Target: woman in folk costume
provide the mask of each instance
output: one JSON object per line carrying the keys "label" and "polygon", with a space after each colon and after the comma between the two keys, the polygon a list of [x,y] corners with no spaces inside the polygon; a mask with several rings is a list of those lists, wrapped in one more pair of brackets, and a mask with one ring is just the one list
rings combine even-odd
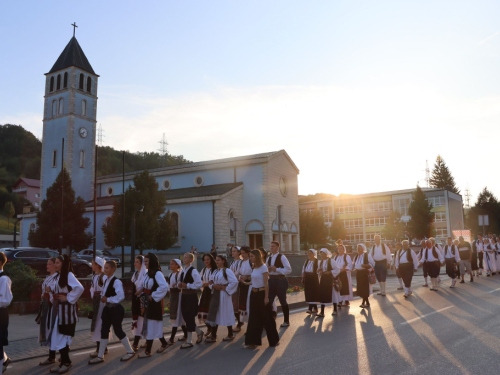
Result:
{"label": "woman in folk costume", "polygon": [[324,313],[325,306],[333,304],[334,308],[332,315],[337,315],[337,305],[340,301],[340,295],[333,285],[334,279],[340,274],[340,269],[336,262],[331,259],[332,254],[328,249],[324,248],[320,250],[321,261],[319,261],[318,272],[320,277],[319,294],[319,301],[321,304],[321,312],[316,316],[321,318],[325,316]]}
{"label": "woman in folk costume", "polygon": [[[92,262],[92,269],[94,273],[90,290],[93,306],[91,329],[92,340],[96,343],[96,351],[90,354],[90,358],[96,358],[98,355],[100,346],[102,321],[101,318],[103,309],[106,304],[101,304],[101,295],[107,276],[104,274],[103,269],[106,261],[101,257],[97,257]],[[113,338],[111,332],[109,335],[109,339]],[[107,347],[105,350],[105,354],[109,353]]]}
{"label": "woman in folk costume", "polygon": [[[135,257],[134,263],[135,271],[131,279],[133,287],[132,298],[132,332],[134,336],[132,347],[136,352],[139,348],[139,343],[142,336],[141,334],[143,327],[144,318],[142,312],[143,308],[140,297],[143,289],[144,279],[147,273],[147,269],[144,260],[144,256],[139,255]],[[142,347],[146,347],[145,343]]]}
{"label": "woman in folk costume", "polygon": [[268,268],[262,258],[262,254],[260,250],[251,250],[250,260],[253,266],[251,278],[251,288],[249,294],[249,320],[243,348],[253,349],[257,346],[262,344],[262,331],[265,329],[269,344],[269,346],[273,347],[279,344],[280,337],[277,331],[275,319],[273,318],[272,307],[269,300],[269,286],[268,282],[269,278]]}
{"label": "woman in folk costume", "polygon": [[317,253],[315,249],[309,249],[307,253],[308,258],[305,262],[302,268],[302,282],[304,286],[304,290],[305,300],[309,307],[309,309],[305,312],[308,314],[317,313],[318,309],[319,297],[319,280],[317,271],[318,267]]}
{"label": "woman in folk costume", "polygon": [[144,278],[141,300],[145,308],[142,335],[146,340],[146,351],[139,355],[139,358],[147,358],[152,356],[152,347],[154,339],[159,339],[161,343],[161,347],[156,351],[160,353],[164,352],[169,345],[164,337],[163,330],[163,313],[164,315],[163,300],[167,293],[169,288],[161,269],[157,256],[152,253],[148,253],[144,259],[145,265],[148,271]]}
{"label": "woman in folk costume", "polygon": [[[258,249],[261,253],[262,260],[265,264],[266,263],[268,255],[268,252],[262,247],[261,247]],[[277,307],[276,300],[272,301],[272,306],[273,318],[276,319],[277,315]],[[249,299],[249,298],[247,298],[247,305],[248,307]],[[249,292],[249,296],[250,298],[250,294]]]}
{"label": "woman in folk costume", "polygon": [[[241,264],[240,251],[240,247],[236,246],[232,246],[230,252],[233,259],[230,265],[230,269],[232,270],[235,275],[238,280],[239,278],[239,268]],[[239,305],[239,293],[238,288],[235,293],[232,294],[232,300],[234,313],[237,323],[236,327],[233,330],[233,332],[241,332],[241,326],[244,324],[240,322]]]}
{"label": "woman in folk costume", "polygon": [[494,258],[496,263],[496,267],[497,273],[499,269],[500,271],[500,243],[498,237],[495,240],[495,237],[492,241],[492,247],[494,247],[495,251]]}
{"label": "woman in folk costume", "polygon": [[342,284],[341,290],[339,292],[341,300],[339,304],[339,308],[342,306],[342,302],[344,302],[345,306],[349,306],[351,301],[353,300],[353,293],[351,273],[352,269],[352,261],[350,256],[346,253],[346,249],[344,245],[340,242],[337,247],[338,254],[333,257],[340,269],[339,278]]}
{"label": "woman in folk costume", "polygon": [[203,284],[202,289],[202,294],[199,302],[198,315],[198,319],[201,324],[206,324],[207,328],[206,337],[210,334],[211,327],[208,323],[207,325],[206,322],[210,305],[210,301],[212,296],[212,290],[210,287],[210,283],[213,273],[217,270],[217,266],[215,260],[212,255],[207,253],[203,257],[203,261],[205,265],[200,274],[201,279]]}
{"label": "woman in folk costume", "polygon": [[395,246],[395,250],[394,257],[392,257],[391,267],[396,273],[397,279],[398,277],[399,286],[396,290],[403,290],[404,288],[403,284],[403,280],[399,271],[397,267],[396,266],[396,259],[400,254],[402,249],[402,245],[400,242],[396,242]]}
{"label": "woman in folk costume", "polygon": [[484,248],[484,266],[488,277],[491,275],[495,275],[496,271],[497,271],[496,266],[496,261],[495,256],[496,250],[496,246],[494,245],[489,241],[485,241]]}
{"label": "woman in folk costume", "polygon": [[[43,346],[46,342],[51,329],[51,317],[52,309],[51,294],[54,289],[54,284],[57,280],[58,273],[56,270],[55,264],[56,258],[50,258],[47,262],[46,269],[49,274],[43,282],[42,285],[42,296],[41,294],[42,301],[39,314],[36,321],[40,326],[39,329],[39,341]],[[41,366],[55,363],[55,351],[52,359],[50,355],[46,360],[39,362]]]}
{"label": "woman in folk costume", "polygon": [[75,334],[76,322],[78,321],[77,310],[77,302],[84,290],[83,286],[76,278],[72,271],[72,265],[70,257],[66,255],[61,255],[56,258],[55,265],[56,270],[59,274],[57,280],[54,284],[54,289],[51,295],[53,304],[51,330],[48,340],[45,345],[50,345],[50,358],[55,359],[55,352],[59,351],[61,355],[61,363],[57,366],[50,369],[50,373],[66,373],[72,366],[69,354],[69,347]]}
{"label": "woman in folk costume", "polygon": [[241,256],[241,261],[238,273],[239,277],[238,276],[239,283],[238,287],[239,301],[239,311],[240,321],[238,325],[241,331],[242,322],[248,322],[248,310],[247,306],[248,302],[249,290],[251,283],[252,265],[250,261],[250,255],[251,251],[250,247],[246,246],[242,246],[240,250]]}
{"label": "woman in folk costume", "polygon": [[238,281],[235,275],[228,267],[228,263],[225,255],[218,254],[216,258],[217,267],[217,271],[213,273],[210,282],[210,287],[213,292],[207,322],[211,327],[211,335],[204,340],[208,343],[212,343],[217,341],[217,331],[219,326],[226,326],[228,330],[228,334],[222,341],[230,341],[234,339],[233,332],[233,324],[235,324],[235,319],[232,304],[231,296],[238,288]]}
{"label": "woman in folk costume", "polygon": [[357,291],[357,295],[362,298],[362,303],[359,307],[365,308],[370,307],[369,297],[373,292],[372,286],[369,281],[369,277],[368,273],[369,269],[374,268],[375,262],[371,256],[366,250],[366,246],[363,244],[357,244],[357,254],[353,261],[353,268],[356,272]]}
{"label": "woman in folk costume", "polygon": [[177,286],[177,284],[180,280],[180,275],[183,269],[182,266],[182,262],[178,259],[174,259],[170,261],[170,270],[172,271],[166,279],[169,286],[170,298],[170,321],[172,328],[170,339],[167,341],[170,346],[174,344],[175,336],[179,326],[182,330],[185,335],[177,340],[179,341],[186,341],[187,337],[187,329],[183,320],[181,311],[180,294],[180,290]]}

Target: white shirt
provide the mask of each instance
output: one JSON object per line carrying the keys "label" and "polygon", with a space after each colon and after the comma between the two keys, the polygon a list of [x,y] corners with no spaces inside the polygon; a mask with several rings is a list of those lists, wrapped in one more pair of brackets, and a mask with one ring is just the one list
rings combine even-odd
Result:
{"label": "white shirt", "polygon": [[[66,293],[67,302],[71,304],[75,304],[78,300],[83,292],[84,292],[84,288],[80,282],[76,278],[72,272],[68,272],[68,285],[61,288],[58,283],[60,276],[59,274],[57,278],[54,283],[54,293]],[[70,293],[68,286],[70,286],[72,289]]]}
{"label": "white shirt", "polygon": [[[270,275],[286,275],[291,273],[292,271],[290,264],[288,260],[285,255],[281,254],[281,261],[283,265],[283,268],[279,268],[274,272],[269,272]],[[271,255],[270,260],[270,265],[273,267],[277,256],[279,252]]]}
{"label": "white shirt", "polygon": [[226,270],[227,281],[224,275],[222,268],[217,270],[211,274],[211,280],[214,284],[210,285],[211,290],[215,284],[223,285],[227,286],[225,292],[229,295],[233,294],[237,291],[238,287],[238,283],[239,283],[234,274],[228,267]]}
{"label": "white shirt", "polygon": [[[356,254],[353,263],[354,270],[355,269],[359,270],[366,269],[361,266],[364,264],[364,254],[366,253],[360,254],[362,255]],[[368,252],[367,261],[368,259],[368,263],[372,268],[375,266],[375,262],[371,255]]]}
{"label": "white shirt", "polygon": [[[390,265],[392,258],[391,252],[388,246],[381,243],[380,245],[374,245],[370,251],[369,253],[375,261],[383,261],[385,258]],[[386,253],[384,256],[382,245],[383,246],[384,246]]]}
{"label": "white shirt", "polygon": [[157,271],[154,278],[150,278],[148,274],[145,275],[144,282],[144,289],[152,290],[154,283],[154,279],[159,286],[155,291],[151,293],[152,298],[157,302],[160,302],[164,298],[168,291],[169,287],[162,272]]}
{"label": "white shirt", "polygon": [[254,268],[252,271],[251,278],[251,287],[254,288],[261,288],[265,287],[263,274],[268,272],[268,268],[264,263],[262,266],[258,268]]}
{"label": "white shirt", "polygon": [[[458,249],[456,245],[445,245],[445,246],[443,250],[444,258],[446,259],[450,259],[454,258],[457,262],[460,262],[460,257]],[[455,250],[455,255],[453,255],[452,248],[456,249]]]}
{"label": "white shirt", "polygon": [[251,260],[241,260],[241,261],[238,272],[239,276],[250,276],[252,273],[252,267],[250,261]]}
{"label": "white shirt", "polygon": [[[58,272],[56,272],[52,275],[50,275],[46,277],[42,284],[42,297],[46,292],[46,288],[47,286],[50,290],[51,293],[54,289],[54,284],[56,279],[57,281]],[[91,291],[92,293],[92,288]]]}
{"label": "white shirt", "polygon": [[319,261],[318,270],[322,270],[324,274],[328,271],[328,264],[330,263],[332,269],[331,272],[334,277],[338,276],[340,272],[340,268],[337,263],[337,262],[330,258],[325,259],[327,260],[321,260]]}
{"label": "white shirt", "polygon": [[176,285],[180,280],[180,275],[182,271],[181,269],[179,272],[171,272],[169,276],[168,275],[167,283],[169,286],[169,288],[173,288],[175,284],[175,288],[177,285]]}
{"label": "white shirt", "polygon": [[101,294],[103,294],[103,290],[107,277],[106,275],[102,274],[102,280],[103,284],[101,287],[99,284],[99,279],[101,276],[101,274],[97,274],[92,277],[92,281],[90,290],[91,296],[93,299],[95,292],[101,292]]}
{"label": "white shirt", "polygon": [[477,240],[475,241],[476,247],[476,249],[478,253],[483,253],[484,251],[484,245],[483,241]]}
{"label": "white shirt", "polygon": [[444,259],[443,255],[440,250],[436,247],[435,249],[437,254],[437,258],[435,257],[434,256],[432,248],[433,247],[429,248],[425,247],[421,252],[420,257],[420,263],[422,264],[426,261],[431,262],[438,261],[442,263],[444,263]]}
{"label": "white shirt", "polygon": [[[115,277],[113,284],[113,286],[115,289],[116,295],[111,297],[107,297],[107,302],[117,304],[121,303],[125,298],[125,296],[122,283],[119,279]],[[103,287],[102,294],[102,296],[104,296],[110,284],[109,281],[112,279],[107,279]]]}
{"label": "white shirt", "polygon": [[399,268],[399,265],[402,264],[410,263],[408,258],[408,254],[410,254],[410,256],[413,262],[414,268],[417,269],[419,264],[419,262],[417,256],[413,250],[409,249],[405,250],[403,249],[398,251],[395,255],[396,261],[395,259],[396,264],[396,268]]}
{"label": "white shirt", "polygon": [[310,273],[314,272],[314,262],[317,260],[310,261],[312,260],[307,260],[305,264],[303,265],[302,269],[302,273]]}
{"label": "white shirt", "polygon": [[239,277],[239,268],[242,260],[240,259],[236,259],[238,260],[235,260],[231,263],[230,268],[238,279]]}
{"label": "white shirt", "polygon": [[[196,269],[193,268],[191,275],[194,281],[193,283],[188,283],[187,285],[187,289],[199,289],[202,287],[203,283],[201,279],[201,277],[199,273]],[[185,275],[187,274],[188,270],[192,268],[191,264],[189,267],[185,268],[182,272],[181,278],[178,280],[182,279],[183,280]]]}
{"label": "white shirt", "polygon": [[200,275],[203,284],[204,283],[209,283],[210,279],[211,281],[212,274],[217,270],[213,270],[209,268],[207,270],[206,266],[205,268],[203,268]]}
{"label": "white shirt", "polygon": [[[343,269],[345,265],[346,272],[347,271],[351,271],[352,269],[352,261],[350,256],[346,254],[342,255],[335,255],[333,259],[335,260],[338,265],[340,269]],[[344,257],[345,255],[346,262],[344,262]],[[346,264],[347,261],[347,266]]]}
{"label": "white shirt", "polygon": [[[0,308],[4,308],[9,306],[12,301],[13,297],[11,290],[11,279],[7,276],[4,276],[0,277]],[[0,274],[4,272],[0,271]]]}

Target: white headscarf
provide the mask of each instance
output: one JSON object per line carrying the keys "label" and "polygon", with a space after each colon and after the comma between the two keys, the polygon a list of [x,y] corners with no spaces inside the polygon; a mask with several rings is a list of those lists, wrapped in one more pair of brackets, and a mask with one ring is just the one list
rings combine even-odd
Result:
{"label": "white headscarf", "polygon": [[[358,246],[362,246],[364,250],[365,253],[367,250],[365,244],[361,243],[359,243]],[[356,250],[357,252],[357,249]]]}
{"label": "white headscarf", "polygon": [[138,285],[142,286],[144,277],[147,273],[147,271],[144,260],[144,256],[140,255],[140,257],[142,257],[141,269],[137,272],[134,272],[134,273],[131,280]]}
{"label": "white headscarf", "polygon": [[179,270],[182,271],[183,267],[182,268],[182,263],[180,259],[173,259],[178,265],[179,266]]}
{"label": "white headscarf", "polygon": [[313,253],[315,259],[316,257],[317,259],[317,251],[314,249],[309,249],[309,251]]}
{"label": "white headscarf", "polygon": [[330,258],[331,258],[332,255],[330,251],[326,248],[323,248],[319,251],[325,253],[329,259]]}
{"label": "white headscarf", "polygon": [[97,257],[96,255],[95,259],[95,263],[99,265],[103,269],[106,262],[104,258],[100,257]]}

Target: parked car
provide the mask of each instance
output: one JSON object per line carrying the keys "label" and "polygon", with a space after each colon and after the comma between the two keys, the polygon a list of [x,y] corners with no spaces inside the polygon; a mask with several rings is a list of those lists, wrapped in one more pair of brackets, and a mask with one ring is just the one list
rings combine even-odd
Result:
{"label": "parked car", "polygon": [[[121,258],[113,255],[108,251],[106,250],[96,250],[96,256],[101,257],[102,257],[107,261],[112,260],[116,262],[118,267],[120,267],[121,263]],[[81,259],[85,260],[89,262],[92,262],[93,258],[93,250],[91,249],[86,249],[76,253],[75,258],[77,259]]]}
{"label": "parked car", "polygon": [[[58,252],[51,249],[27,247],[20,247],[16,248],[8,248],[0,249],[2,251],[6,254],[8,263],[19,259],[25,264],[29,266],[36,271],[38,277],[47,275],[46,264],[48,259],[59,255]],[[83,259],[72,259],[73,271],[78,278],[83,278],[92,273],[91,263]]]}

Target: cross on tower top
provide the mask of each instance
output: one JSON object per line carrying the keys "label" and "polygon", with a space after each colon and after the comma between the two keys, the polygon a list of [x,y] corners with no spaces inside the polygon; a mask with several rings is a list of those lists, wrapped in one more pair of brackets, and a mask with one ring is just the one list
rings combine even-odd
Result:
{"label": "cross on tower top", "polygon": [[75,37],[75,33],[76,29],[78,26],[77,27],[76,22],[72,23],[74,24],[71,24],[73,27],[74,28],[73,33],[73,37]]}

